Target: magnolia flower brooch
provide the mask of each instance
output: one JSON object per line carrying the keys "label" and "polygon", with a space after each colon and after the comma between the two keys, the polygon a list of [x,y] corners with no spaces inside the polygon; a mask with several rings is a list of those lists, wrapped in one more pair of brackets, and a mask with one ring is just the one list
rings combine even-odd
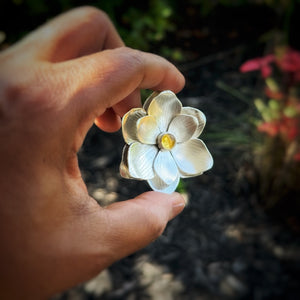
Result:
{"label": "magnolia flower brooch", "polygon": [[131,179],[146,180],[153,190],[166,193],[172,193],[176,188],[180,179],[200,175],[212,167],[213,163],[213,158],[202,140],[197,138],[202,132],[206,122],[205,116],[200,110],[190,107],[182,107],[181,103],[174,93],[170,91],[164,91],[159,93],[155,92],[145,101],[143,108],[135,108],[126,113],[122,120],[122,130],[124,139],[126,144],[123,150],[120,172],[122,177]]}

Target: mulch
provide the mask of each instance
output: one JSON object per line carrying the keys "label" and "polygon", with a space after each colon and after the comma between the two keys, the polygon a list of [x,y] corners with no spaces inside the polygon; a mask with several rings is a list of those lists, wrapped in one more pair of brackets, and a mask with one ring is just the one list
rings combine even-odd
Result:
{"label": "mulch", "polygon": [[[255,185],[249,178],[255,178],[251,150],[254,129],[249,121],[255,112],[251,101],[260,87],[255,74],[239,74],[239,66],[246,60],[262,53],[261,45],[254,41],[239,41],[223,49],[197,57],[193,56],[193,60],[179,65],[187,80],[186,87],[178,96],[185,106],[193,106],[203,111],[207,117],[207,124],[202,136],[214,158],[214,167],[202,176],[184,180],[184,188],[189,202],[185,210],[176,218],[170,222],[162,236],[146,248],[114,264],[93,281],[79,286],[59,295],[55,299],[148,300],[233,299],[298,299],[300,291],[299,281],[300,267],[300,241],[298,228],[266,212],[261,205]],[[119,174],[119,166],[123,144],[121,132],[109,134],[92,127],[79,154],[79,159],[83,177],[90,193],[103,205],[132,198],[149,189],[145,182],[122,179]]]}

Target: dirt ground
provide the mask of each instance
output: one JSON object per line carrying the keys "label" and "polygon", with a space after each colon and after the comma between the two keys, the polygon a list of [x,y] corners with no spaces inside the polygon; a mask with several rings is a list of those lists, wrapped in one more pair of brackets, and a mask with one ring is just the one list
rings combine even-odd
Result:
{"label": "dirt ground", "polygon": [[[300,243],[299,232],[280,220],[266,213],[260,205],[255,187],[247,178],[254,175],[251,163],[251,153],[250,149],[252,134],[249,116],[254,113],[251,100],[258,87],[255,74],[240,74],[238,70],[242,62],[262,53],[260,45],[256,41],[239,39],[211,53],[207,49],[199,56],[200,48],[189,46],[192,59],[178,66],[187,78],[186,88],[178,95],[184,106],[193,106],[203,111],[207,117],[207,124],[202,136],[214,158],[214,167],[203,175],[195,178],[185,179],[184,183],[188,205],[182,214],[170,222],[162,236],[148,247],[116,263],[92,280],[55,297],[56,300],[113,300],[160,300],[261,299],[298,299],[300,290],[299,282],[300,266]],[[145,182],[122,179],[119,174],[119,166],[123,144],[121,133],[108,134],[92,128],[79,155],[82,172],[90,193],[102,205],[131,198],[150,189]],[[229,30],[233,36],[240,33]]]}
{"label": "dirt ground", "polygon": [[[237,69],[249,52],[249,47],[237,47],[228,51],[181,66],[187,78],[186,88],[179,96],[184,105],[194,106],[202,110],[207,116],[207,124],[203,137],[215,160],[213,169],[198,177],[184,180],[189,204],[181,215],[170,223],[162,236],[147,248],[115,264],[92,281],[75,288],[61,295],[57,299],[129,299],[151,299],[155,300],[182,299],[296,299],[299,294],[300,248],[299,234],[284,224],[266,214],[258,202],[256,191],[245,178],[245,170],[249,169],[249,139],[251,139],[250,127],[243,117],[251,112],[251,106],[223,90],[223,86],[229,86],[250,94],[255,80],[253,75],[241,76]],[[93,128],[87,138],[80,155],[82,171],[90,193],[103,205],[131,198],[149,189],[146,183],[121,178],[118,171],[123,143],[121,133],[109,134]],[[237,132],[243,132],[244,136],[239,137]],[[225,135],[218,136],[219,131]]]}

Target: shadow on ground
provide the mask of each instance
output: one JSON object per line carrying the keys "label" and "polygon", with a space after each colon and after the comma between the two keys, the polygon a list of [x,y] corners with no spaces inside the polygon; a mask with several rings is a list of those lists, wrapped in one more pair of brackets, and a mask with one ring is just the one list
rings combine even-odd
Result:
{"label": "shadow on ground", "polygon": [[[246,59],[253,56],[258,50],[254,44],[246,47],[239,46],[225,52],[220,52],[180,66],[187,79],[186,89],[178,95],[184,106],[195,106],[207,115],[207,125],[202,137],[211,151],[215,161],[213,169],[199,177],[184,180],[189,203],[184,212],[170,223],[161,237],[145,249],[115,264],[91,281],[60,295],[57,299],[112,299],[137,300],[151,299],[156,300],[191,299],[295,299],[299,296],[300,244],[299,235],[289,227],[266,214],[258,203],[255,188],[246,179],[247,172],[251,172],[250,157],[251,126],[246,121],[252,113],[251,98],[255,89],[254,75],[248,74],[242,76],[238,71],[240,64]],[[107,134],[93,127],[86,140],[80,155],[82,171],[90,193],[103,205],[131,198],[149,189],[145,182],[122,179],[118,170],[123,144],[121,133]],[[245,95],[243,99],[223,90],[229,87]]]}
{"label": "shadow on ground", "polygon": [[[259,85],[256,81],[256,74],[240,74],[238,68],[246,60],[262,54],[264,50],[255,42],[260,35],[274,25],[274,17],[264,12],[236,11],[231,19],[232,10],[219,16],[217,10],[214,17],[200,24],[193,14],[177,34],[174,47],[180,44],[192,58],[179,67],[186,77],[186,87],[178,96],[185,106],[193,106],[203,111],[207,117],[207,124],[202,137],[213,155],[215,162],[213,169],[198,177],[184,180],[187,195],[189,203],[184,212],[170,223],[161,237],[147,248],[116,263],[91,281],[59,295],[56,299],[83,300],[91,299],[112,300],[153,300],[268,299],[295,299],[299,298],[300,249],[299,228],[293,228],[265,213],[258,201],[256,187],[245,178],[256,178],[252,167],[250,150],[252,135],[250,120],[255,113],[252,102]],[[122,179],[119,174],[119,164],[124,143],[120,132],[108,134],[92,128],[79,155],[82,172],[90,193],[102,205],[131,198],[149,189],[145,182]],[[254,15],[259,26],[253,27],[252,20]]]}

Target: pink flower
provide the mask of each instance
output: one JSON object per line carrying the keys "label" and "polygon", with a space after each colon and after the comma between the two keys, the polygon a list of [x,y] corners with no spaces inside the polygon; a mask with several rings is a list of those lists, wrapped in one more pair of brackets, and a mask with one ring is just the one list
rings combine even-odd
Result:
{"label": "pink flower", "polygon": [[283,117],[282,119],[268,122],[264,122],[257,126],[258,131],[263,132],[267,134],[272,137],[276,136],[276,135],[280,134],[286,139],[290,141],[292,141],[296,139],[299,134],[299,124],[298,119],[294,118]]}
{"label": "pink flower", "polygon": [[267,134],[272,137],[276,136],[279,133],[280,129],[279,123],[276,121],[272,121],[270,122],[264,122],[257,126],[258,130],[258,131],[263,132]]}
{"label": "pink flower", "polygon": [[280,68],[284,71],[291,72],[299,72],[300,70],[300,52],[297,51],[291,48],[288,48],[287,51],[284,52],[284,54],[276,58],[276,62]]}
{"label": "pink flower", "polygon": [[280,126],[280,131],[282,135],[286,137],[289,141],[292,141],[296,139],[299,134],[299,120],[296,118],[283,117]]}
{"label": "pink flower", "polygon": [[265,78],[271,75],[272,71],[272,69],[270,65],[275,60],[275,56],[272,54],[271,54],[261,58],[255,58],[247,61],[243,64],[241,65],[240,70],[242,73],[251,71],[260,70],[263,78]]}

